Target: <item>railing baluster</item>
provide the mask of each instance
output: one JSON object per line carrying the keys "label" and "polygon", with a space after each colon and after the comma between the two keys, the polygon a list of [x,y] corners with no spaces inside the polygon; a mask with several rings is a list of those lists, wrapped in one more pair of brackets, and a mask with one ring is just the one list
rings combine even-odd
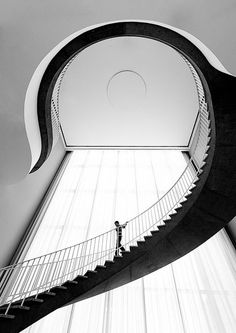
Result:
{"label": "railing baluster", "polygon": [[74,260],[75,246],[71,247],[72,252],[69,266],[69,270],[68,268],[69,272],[68,279],[72,280],[71,275],[72,277],[72,273],[71,273],[72,271]]}
{"label": "railing baluster", "polygon": [[28,272],[26,274],[24,281],[22,283],[22,287],[20,291],[20,293],[23,297],[24,300],[29,294],[30,290],[28,290],[29,280],[31,280],[31,273],[33,269],[36,258],[31,261],[28,263],[32,262],[33,263],[26,268],[28,268]]}
{"label": "railing baluster", "polygon": [[[62,276],[63,276],[63,274],[61,273],[63,270],[63,266],[65,265],[63,265],[65,257],[66,251],[64,250],[62,251],[61,252],[60,256],[62,256],[61,263],[59,269],[59,275]],[[63,281],[64,282],[62,277],[61,277],[59,281],[60,281],[59,284],[60,285],[62,285]]]}
{"label": "railing baluster", "polygon": [[[43,257],[42,270],[41,285],[39,283],[39,285],[36,290],[36,296],[35,296],[37,299],[38,294],[40,291],[40,286],[44,284],[44,280],[47,269],[47,265],[46,261],[48,256],[46,255],[44,256]],[[22,304],[23,306],[23,303]]]}

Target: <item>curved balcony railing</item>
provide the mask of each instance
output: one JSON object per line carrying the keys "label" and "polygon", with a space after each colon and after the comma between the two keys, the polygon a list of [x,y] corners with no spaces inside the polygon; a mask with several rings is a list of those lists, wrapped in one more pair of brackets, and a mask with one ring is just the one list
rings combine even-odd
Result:
{"label": "curved balcony railing", "polygon": [[66,64],[66,65],[60,74],[57,80],[53,90],[51,101],[51,119],[53,135],[53,140],[52,147],[54,147],[59,138],[60,133],[60,129],[59,110],[59,94],[62,82],[66,72],[69,67],[74,60],[78,55],[74,57]]}
{"label": "curved balcony railing", "polygon": [[[13,302],[19,301],[22,306],[27,298],[31,296],[37,298],[39,293],[46,291],[50,291],[53,287],[60,286],[67,281],[75,279],[79,275],[83,275],[89,270],[94,270],[97,265],[104,265],[105,261],[113,259],[120,249],[117,246],[117,233],[115,228],[109,231],[78,244],[44,255],[28,260],[0,269],[0,305],[7,303],[5,314],[7,314]],[[128,221],[126,225],[122,240],[125,248],[129,250],[131,246],[137,246],[137,242],[145,240],[144,236],[151,236],[151,232],[165,225],[171,217],[191,193],[191,192],[203,169],[207,155],[208,145],[210,138],[210,125],[209,116],[203,90],[200,79],[190,64],[188,64],[193,74],[197,87],[199,102],[199,108],[198,123],[195,132],[195,142],[192,147],[191,158],[183,172],[167,193],[160,198],[157,202],[140,214]]]}

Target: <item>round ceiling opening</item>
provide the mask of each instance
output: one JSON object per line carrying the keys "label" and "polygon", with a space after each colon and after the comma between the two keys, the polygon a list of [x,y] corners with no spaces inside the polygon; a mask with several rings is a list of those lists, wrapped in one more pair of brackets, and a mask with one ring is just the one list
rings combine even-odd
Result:
{"label": "round ceiling opening", "polygon": [[119,109],[124,111],[125,110],[129,111],[137,109],[144,100],[147,90],[146,83],[143,77],[138,73],[132,70],[123,70],[114,74],[110,79],[107,86],[107,95],[110,103],[114,108]]}
{"label": "round ceiling opening", "polygon": [[191,72],[183,59],[175,50],[168,46],[152,39],[128,36],[107,39],[91,45],[82,51],[71,63],[63,77],[61,85],[59,102],[61,126],[67,147],[178,147],[187,147],[198,112],[198,98],[195,83]]}

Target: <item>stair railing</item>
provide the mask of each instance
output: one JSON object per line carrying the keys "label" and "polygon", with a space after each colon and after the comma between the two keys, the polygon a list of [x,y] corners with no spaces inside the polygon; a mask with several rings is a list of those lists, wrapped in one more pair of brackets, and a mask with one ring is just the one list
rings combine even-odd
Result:
{"label": "stair railing", "polygon": [[[6,303],[7,305],[5,312],[7,314],[13,302],[18,301],[22,306],[27,298],[32,297],[37,298],[40,293],[51,290],[52,288],[63,285],[68,280],[73,280],[79,275],[83,275],[90,270],[94,270],[97,266],[105,264],[105,261],[113,261],[117,248],[117,237],[116,230],[113,229],[109,231],[81,243],[12,265],[0,269],[0,306]],[[199,110],[198,123],[195,133],[196,138],[194,146],[192,150],[192,156],[186,167],[178,179],[169,190],[157,202],[140,214],[128,221],[124,231],[122,241],[127,251],[132,246],[137,246],[137,241],[144,241],[146,237],[151,236],[153,232],[157,231],[166,224],[173,214],[181,207],[181,203],[186,201],[201,173],[207,156],[208,145],[210,138],[210,124],[208,111],[201,82],[196,73],[193,74],[196,76],[195,81],[198,86],[199,104]]]}
{"label": "stair railing", "polygon": [[[114,259],[116,248],[116,230],[113,229],[107,232],[79,244],[32,259],[13,265],[4,268],[0,270],[0,277],[3,276],[0,287],[4,286],[4,279],[11,275],[15,277],[14,282],[10,287],[8,294],[4,294],[5,298],[1,300],[1,304],[5,303],[9,303],[9,308],[14,301],[21,300],[21,305],[23,305],[26,298],[40,293],[46,290],[50,291],[53,287],[61,285],[68,280],[73,280],[79,275],[84,275],[87,270],[93,270],[98,265],[104,265],[105,261]],[[123,234],[123,242],[125,247],[137,245],[137,241],[143,241],[145,236],[151,235],[150,231],[155,230],[164,225],[171,215],[176,213],[175,209],[180,207],[181,202],[185,201],[191,190],[194,186],[194,182],[198,179],[198,172],[194,168],[190,160],[185,169],[179,178],[167,193],[154,204],[145,211],[129,221],[128,222]]]}

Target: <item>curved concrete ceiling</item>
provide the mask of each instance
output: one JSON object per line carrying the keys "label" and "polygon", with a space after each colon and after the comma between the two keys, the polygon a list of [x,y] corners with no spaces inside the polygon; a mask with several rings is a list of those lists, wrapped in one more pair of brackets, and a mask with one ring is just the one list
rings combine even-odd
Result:
{"label": "curved concrete ceiling", "polygon": [[80,53],[69,67],[63,79],[60,92],[59,106],[61,123],[66,145],[70,147],[92,146],[123,147],[184,147],[188,146],[198,110],[198,102],[197,93],[193,77],[187,65],[177,52],[168,46],[150,39],[135,37],[119,37],[106,40],[92,45]]}
{"label": "curved concrete ceiling", "polygon": [[213,0],[198,2],[192,0],[179,2],[171,1],[167,3],[165,0],[156,1],[132,0],[128,2],[112,2],[108,0],[94,1],[82,1],[68,0],[65,5],[64,0],[56,0],[32,2],[12,0],[2,4],[0,15],[1,26],[0,101],[1,108],[0,117],[0,183],[15,182],[27,175],[32,163],[32,158],[24,123],[24,105],[26,92],[30,79],[41,60],[59,43],[67,36],[88,26],[109,21],[133,19],[142,19],[159,21],[184,30],[197,37],[209,47],[223,63],[230,72],[236,74],[236,64],[235,60],[236,46],[232,32],[236,29],[236,4],[234,0],[227,0],[223,2],[219,0]]}

